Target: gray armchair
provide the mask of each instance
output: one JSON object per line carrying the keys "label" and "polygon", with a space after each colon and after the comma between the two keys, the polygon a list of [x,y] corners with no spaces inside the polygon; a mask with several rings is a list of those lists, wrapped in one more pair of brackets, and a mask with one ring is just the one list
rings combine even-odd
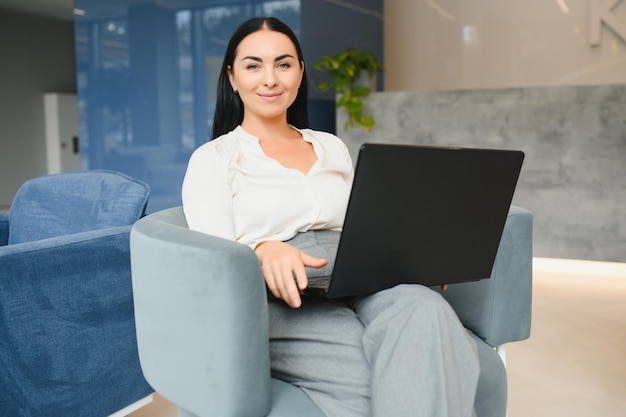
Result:
{"label": "gray armchair", "polygon": [[[135,223],[131,232],[131,265],[139,357],[144,376],[154,389],[178,406],[179,416],[294,416],[311,417],[324,415],[300,389],[270,376],[268,337],[268,317],[266,291],[257,259],[253,251],[245,245],[188,230],[181,206],[152,214]],[[506,413],[507,384],[505,367],[495,348],[506,343],[526,339],[530,332],[532,269],[532,214],[523,208],[511,207],[491,278],[483,281],[451,285],[444,295],[453,307],[470,333],[478,342],[481,367],[481,375],[475,404],[478,417],[503,417]]]}

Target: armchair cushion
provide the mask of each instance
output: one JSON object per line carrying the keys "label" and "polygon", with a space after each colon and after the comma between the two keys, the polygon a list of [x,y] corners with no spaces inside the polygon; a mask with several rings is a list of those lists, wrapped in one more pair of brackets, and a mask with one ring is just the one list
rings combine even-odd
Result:
{"label": "armchair cushion", "polygon": [[143,378],[139,365],[136,343],[131,286],[129,244],[130,225],[0,247],[0,385],[0,416],[106,416],[148,395],[152,390]]}
{"label": "armchair cushion", "polygon": [[9,229],[8,213],[0,213],[0,246],[8,245]]}
{"label": "armchair cushion", "polygon": [[120,225],[132,225],[144,212],[149,197],[149,187],[144,183],[120,173],[111,171],[81,171],[43,176],[29,180],[20,187],[11,206],[8,218],[10,226],[8,244],[14,244]]}

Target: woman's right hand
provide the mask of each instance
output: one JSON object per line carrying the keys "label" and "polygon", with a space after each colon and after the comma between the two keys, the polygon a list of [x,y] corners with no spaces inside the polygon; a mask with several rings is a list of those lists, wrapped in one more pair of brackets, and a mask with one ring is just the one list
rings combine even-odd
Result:
{"label": "woman's right hand", "polygon": [[321,268],[327,264],[327,260],[312,257],[286,243],[278,241],[267,241],[259,243],[254,250],[259,260],[265,281],[268,287],[274,296],[285,301],[291,308],[299,308],[302,303],[300,295],[300,290],[304,290],[308,285],[308,281],[305,270],[305,266],[316,268]]}

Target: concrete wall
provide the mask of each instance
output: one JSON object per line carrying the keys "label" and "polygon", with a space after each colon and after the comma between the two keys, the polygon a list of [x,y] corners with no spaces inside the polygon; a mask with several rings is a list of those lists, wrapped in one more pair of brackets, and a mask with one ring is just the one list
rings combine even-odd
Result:
{"label": "concrete wall", "polygon": [[382,142],[512,149],[524,150],[526,158],[513,203],[533,210],[535,217],[534,242],[535,256],[621,262],[626,262],[626,85],[607,86],[410,92],[392,92],[374,93],[366,102],[366,110],[374,115],[377,125],[370,134],[354,128],[344,131],[341,127],[346,119],[344,113],[339,112],[337,118],[338,135],[347,142],[354,159],[362,142]]}
{"label": "concrete wall", "polygon": [[28,179],[46,174],[46,149],[44,119],[44,92],[76,92],[75,79],[73,25],[71,21],[43,18],[33,15],[14,12],[0,8],[0,207],[9,206],[19,186]]}

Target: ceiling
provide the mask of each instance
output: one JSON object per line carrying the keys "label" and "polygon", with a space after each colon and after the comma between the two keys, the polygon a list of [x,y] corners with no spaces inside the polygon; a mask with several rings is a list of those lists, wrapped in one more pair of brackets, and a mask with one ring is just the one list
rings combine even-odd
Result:
{"label": "ceiling", "polygon": [[[225,0],[101,0],[89,2],[89,13],[86,17],[81,15],[79,19],[83,21],[92,20],[102,20],[106,19],[117,18],[126,14],[130,5],[146,3],[158,3],[159,7],[169,8],[173,10],[200,7],[207,7],[213,5],[223,5]],[[10,9],[59,19],[70,20],[74,20],[74,0],[0,0],[0,8]],[[237,3],[245,3],[251,0],[229,0],[230,4]]]}
{"label": "ceiling", "polygon": [[59,19],[69,20],[73,20],[73,0],[0,0],[0,7],[25,12],[31,13]]}

